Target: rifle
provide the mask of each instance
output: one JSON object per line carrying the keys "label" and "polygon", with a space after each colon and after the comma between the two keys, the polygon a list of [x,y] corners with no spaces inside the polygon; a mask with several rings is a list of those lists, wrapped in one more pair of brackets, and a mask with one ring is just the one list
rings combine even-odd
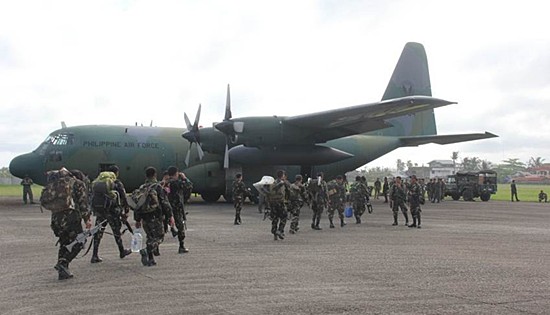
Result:
{"label": "rifle", "polygon": [[129,231],[132,235],[134,233],[133,228],[132,228],[130,223],[129,223],[127,219],[128,218],[122,220],[122,221],[126,227],[126,229],[120,234],[124,234],[125,231]]}
{"label": "rifle", "polygon": [[90,230],[85,230],[77,235],[74,241],[69,244],[65,246],[69,252],[72,252],[73,247],[77,244],[82,244],[83,247],[86,243],[88,237],[92,236],[98,232],[102,227],[103,223],[107,222],[106,218],[105,220],[100,223],[95,225],[94,227],[89,229]]}

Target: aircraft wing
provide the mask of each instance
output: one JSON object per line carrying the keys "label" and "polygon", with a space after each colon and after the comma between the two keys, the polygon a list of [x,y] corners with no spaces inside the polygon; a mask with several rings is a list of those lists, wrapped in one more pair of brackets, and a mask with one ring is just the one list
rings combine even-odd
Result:
{"label": "aircraft wing", "polygon": [[400,137],[403,146],[417,146],[430,143],[442,144],[446,144],[462,142],[484,139],[498,137],[497,135],[487,132],[483,133],[458,134],[452,135],[436,135],[416,136]]}
{"label": "aircraft wing", "polygon": [[284,123],[302,128],[302,130],[311,132],[311,139],[317,142],[322,142],[351,135],[359,134],[371,131],[387,128],[392,126],[387,119],[415,113],[456,103],[428,96],[408,96],[406,97],[385,100],[378,102],[309,114],[287,117],[284,119]]}

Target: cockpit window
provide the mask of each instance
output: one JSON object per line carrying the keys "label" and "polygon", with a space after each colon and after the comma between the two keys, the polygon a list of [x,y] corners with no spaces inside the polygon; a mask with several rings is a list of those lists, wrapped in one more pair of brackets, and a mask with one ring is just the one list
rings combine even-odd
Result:
{"label": "cockpit window", "polygon": [[59,146],[72,145],[74,142],[74,135],[72,134],[57,134],[55,135],[49,135],[40,145],[35,152],[37,152],[41,155],[44,155],[50,146]]}
{"label": "cockpit window", "polygon": [[46,143],[52,144],[58,146],[68,145],[72,145],[74,140],[74,135],[70,134],[59,134],[55,135],[51,135],[45,140],[45,144]]}

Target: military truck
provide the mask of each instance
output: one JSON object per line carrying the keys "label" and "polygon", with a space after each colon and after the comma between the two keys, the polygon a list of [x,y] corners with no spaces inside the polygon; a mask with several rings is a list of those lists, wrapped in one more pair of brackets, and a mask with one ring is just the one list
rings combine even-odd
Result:
{"label": "military truck", "polygon": [[458,172],[454,175],[448,175],[445,188],[445,196],[451,196],[453,200],[459,200],[461,196],[466,201],[473,201],[474,199],[479,197],[482,201],[486,201],[490,200],[491,194],[495,194],[497,190],[497,172],[490,170],[483,170],[475,172]]}

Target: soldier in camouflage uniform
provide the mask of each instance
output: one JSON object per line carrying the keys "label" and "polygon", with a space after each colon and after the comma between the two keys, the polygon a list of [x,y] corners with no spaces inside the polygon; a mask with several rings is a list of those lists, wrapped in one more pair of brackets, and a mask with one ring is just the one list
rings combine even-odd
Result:
{"label": "soldier in camouflage uniform", "polygon": [[310,181],[307,188],[309,196],[311,203],[311,207],[313,214],[311,228],[315,230],[321,230],[320,225],[319,227],[322,211],[327,207],[328,201],[328,196],[327,185],[323,178],[324,174],[321,172],[319,172],[316,178]]}
{"label": "soldier in camouflage uniform", "polygon": [[289,207],[290,219],[291,221],[289,233],[294,235],[299,229],[299,219],[300,211],[302,207],[307,201],[307,196],[305,188],[302,182],[303,179],[301,175],[296,175],[294,183],[290,185]]}
{"label": "soldier in camouflage uniform", "polygon": [[411,214],[413,218],[413,223],[408,227],[416,227],[421,228],[421,217],[420,198],[422,193],[420,185],[417,181],[417,177],[413,174],[411,177],[411,182],[409,186],[408,194],[410,205],[411,210]]}
{"label": "soldier in camouflage uniform", "polygon": [[384,181],[382,187],[382,192],[384,196],[385,200],[384,203],[388,203],[389,184],[387,177],[384,177]]}
{"label": "soldier in camouflage uniform", "polygon": [[407,196],[405,187],[401,180],[400,176],[395,177],[395,183],[393,184],[391,189],[390,196],[392,203],[392,209],[394,221],[392,225],[397,227],[398,223],[398,210],[401,209],[406,221],[405,225],[408,225],[409,220],[407,212],[408,210],[405,204]]}
{"label": "soldier in camouflage uniform", "polygon": [[328,218],[330,223],[330,228],[334,228],[333,219],[336,210],[340,219],[340,226],[342,227],[346,225],[344,218],[344,204],[346,196],[346,192],[342,176],[338,175],[335,180],[330,181],[327,185],[329,200],[328,214]]}
{"label": "soldier in camouflage uniform", "polygon": [[[74,202],[74,207],[58,212],[52,212],[51,219],[51,228],[56,236],[59,240],[58,261],[54,268],[58,271],[58,279],[63,280],[74,277],[69,269],[70,262],[76,257],[83,247],[83,244],[79,243],[75,244],[70,251],[65,247],[74,241],[77,235],[83,232],[81,221],[85,222],[86,229],[90,229],[92,225],[90,217],[91,214],[89,210],[88,203],[87,190],[84,183],[80,180],[75,178],[72,191],[72,198]],[[59,176],[73,176],[70,172],[63,168],[59,172]]]}
{"label": "soldier in camouflage uniform", "polygon": [[244,201],[248,194],[246,187],[243,181],[242,174],[238,173],[235,177],[235,180],[232,185],[232,197],[234,202],[235,212],[235,216],[234,225],[240,225],[242,222],[241,216],[240,216],[243,204]]}
{"label": "soldier in camouflage uniform", "polygon": [[145,249],[140,250],[141,257],[141,261],[144,266],[152,266],[156,265],[153,255],[155,252],[159,253],[159,247],[164,238],[164,232],[163,221],[165,217],[169,218],[169,222],[172,227],[174,224],[174,219],[171,206],[163,188],[158,182],[156,177],[157,173],[155,167],[148,167],[145,172],[146,178],[144,185],[146,185],[153,189],[157,200],[148,200],[148,204],[147,207],[152,210],[142,213],[139,211],[134,211],[135,228],[140,228],[143,224],[143,228],[147,236]]}
{"label": "soldier in camouflage uniform", "polygon": [[27,204],[27,195],[29,198],[29,200],[31,204],[34,204],[33,197],[33,193],[31,188],[31,184],[32,186],[34,184],[31,178],[27,175],[26,174],[24,178],[21,182],[20,185],[24,186],[23,187],[23,198],[24,204]]}
{"label": "soldier in camouflage uniform", "polygon": [[185,224],[187,220],[184,204],[184,197],[192,188],[192,184],[190,180],[186,178],[185,174],[179,172],[178,168],[174,166],[170,166],[168,169],[168,174],[167,187],[169,188],[168,199],[172,208],[175,224],[177,228],[177,234],[179,242],[179,246],[178,253],[182,254],[190,251],[184,246],[185,232]]}
{"label": "soldier in camouflage uniform", "polygon": [[284,230],[288,216],[287,203],[290,193],[290,184],[286,178],[286,174],[282,169],[277,172],[277,179],[273,184],[269,186],[269,190],[267,192],[266,188],[262,187],[263,192],[267,198],[270,206],[272,222],[271,232],[274,236],[274,240],[284,239]]}
{"label": "soldier in camouflage uniform", "polygon": [[117,197],[113,202],[105,203],[105,195],[93,193],[92,201],[92,205],[96,219],[96,224],[108,220],[102,224],[102,228],[94,235],[93,244],[93,253],[90,262],[93,263],[98,263],[104,261],[98,254],[99,246],[103,236],[107,223],[110,226],[116,243],[119,250],[119,256],[121,259],[131,254],[132,253],[130,249],[125,249],[123,243],[121,235],[122,220],[127,220],[129,209],[126,196],[126,192],[123,184],[118,178],[119,169],[116,165],[112,165],[109,169],[109,171],[114,173],[117,178],[114,184],[114,189],[116,192]]}
{"label": "soldier in camouflage uniform", "polygon": [[356,224],[361,224],[361,217],[366,209],[366,203],[369,199],[368,198],[368,192],[367,188],[365,184],[360,176],[356,176],[356,181],[351,185],[350,190],[350,196],[353,207],[354,215],[356,219]]}

